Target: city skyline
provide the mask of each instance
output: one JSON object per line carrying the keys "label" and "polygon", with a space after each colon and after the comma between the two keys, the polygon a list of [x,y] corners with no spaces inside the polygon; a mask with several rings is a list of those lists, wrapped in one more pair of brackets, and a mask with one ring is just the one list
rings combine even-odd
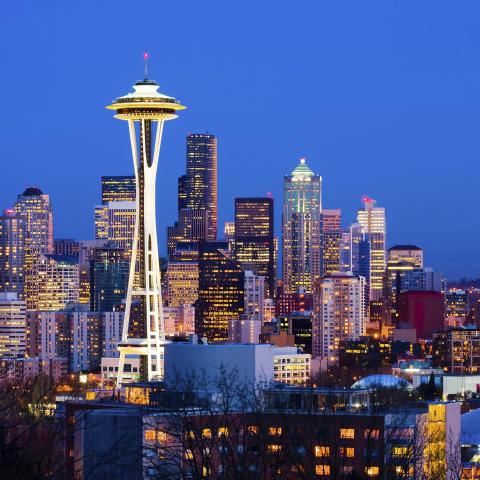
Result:
{"label": "city skyline", "polygon": [[[219,232],[225,221],[233,221],[234,197],[262,196],[271,191],[276,202],[275,231],[279,236],[283,178],[303,155],[324,181],[324,208],[341,208],[344,227],[354,220],[362,195],[373,196],[386,211],[389,229],[387,247],[410,242],[424,248],[427,263],[450,278],[477,277],[479,269],[474,179],[477,170],[478,90],[479,70],[471,65],[479,37],[471,12],[479,8],[473,3],[453,11],[444,3],[425,2],[411,18],[409,9],[377,3],[363,12],[352,3],[336,32],[327,21],[340,15],[339,7],[307,5],[295,10],[292,21],[305,24],[287,46],[281,34],[288,13],[280,5],[269,28],[272,38],[255,51],[264,21],[270,13],[262,5],[252,21],[252,33],[240,46],[226,28],[237,32],[247,14],[218,26],[199,40],[198,48],[209,48],[223,56],[229,47],[235,55],[220,61],[212,72],[196,57],[180,32],[164,47],[147,30],[129,45],[114,35],[116,44],[107,37],[113,22],[104,22],[106,15],[118,15],[105,7],[98,9],[96,18],[91,19],[93,29],[105,28],[104,45],[85,56],[82,45],[77,44],[67,30],[75,22],[80,26],[84,13],[79,6],[58,7],[52,20],[35,5],[26,4],[21,11],[7,12],[8,22],[0,35],[9,37],[6,59],[6,70],[18,73],[3,80],[4,91],[33,90],[58,97],[58,102],[44,111],[45,121],[14,129],[26,104],[24,98],[5,99],[13,115],[2,123],[4,134],[0,144],[7,179],[0,193],[1,209],[11,207],[17,195],[33,183],[49,194],[55,208],[55,237],[94,238],[90,212],[100,197],[98,178],[103,175],[132,175],[126,139],[109,123],[109,116],[101,107],[126,85],[142,76],[141,53],[146,49],[152,52],[151,76],[166,90],[179,95],[190,107],[166,143],[162,154],[161,175],[165,180],[157,199],[159,206],[159,249],[165,255],[166,226],[175,221],[177,177],[184,173],[185,137],[189,132],[211,132],[219,138]],[[308,100],[308,108],[302,107],[299,122],[283,122],[277,100],[284,91],[299,92]],[[54,34],[27,48],[14,27],[20,22],[35,35],[39,18],[43,27],[56,20]],[[71,118],[67,101],[73,90],[82,104]],[[244,105],[246,97],[260,102],[258,119]],[[189,17],[208,22],[208,10]],[[186,26],[194,35],[200,27],[189,19]],[[216,46],[215,36],[223,34],[226,46]],[[64,126],[52,122],[62,115],[69,119]],[[346,40],[341,37],[346,28],[354,29]],[[178,15],[175,5],[168,7],[168,14]],[[69,189],[73,178],[82,188]],[[225,7],[218,5],[218,15],[225,15]],[[65,38],[64,45],[54,45],[57,38]],[[79,212],[72,222],[70,211]],[[290,63],[285,61],[282,51],[289,55]],[[32,51],[27,62],[23,52]],[[380,47],[378,37],[387,39]],[[50,135],[53,124],[58,134]],[[408,26],[409,38],[402,36]],[[232,94],[241,87],[241,96]]]}

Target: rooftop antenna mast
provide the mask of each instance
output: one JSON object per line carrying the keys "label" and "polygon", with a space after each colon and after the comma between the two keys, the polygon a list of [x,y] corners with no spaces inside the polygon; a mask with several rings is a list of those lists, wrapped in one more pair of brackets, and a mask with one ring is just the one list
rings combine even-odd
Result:
{"label": "rooftop antenna mast", "polygon": [[144,79],[147,80],[148,78],[148,61],[150,57],[150,55],[148,52],[144,52],[143,54],[144,64]]}

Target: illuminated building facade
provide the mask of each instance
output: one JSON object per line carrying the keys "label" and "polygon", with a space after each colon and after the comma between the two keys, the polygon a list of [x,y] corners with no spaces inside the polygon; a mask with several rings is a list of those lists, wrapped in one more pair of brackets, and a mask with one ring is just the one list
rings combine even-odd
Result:
{"label": "illuminated building facade", "polygon": [[25,219],[25,245],[24,268],[25,281],[24,284],[24,294],[26,299],[34,294],[37,280],[33,272],[33,268],[39,254],[51,254],[54,252],[53,229],[53,208],[49,196],[36,187],[28,187],[22,194],[18,196],[14,206],[15,213]]}
{"label": "illuminated building facade", "polygon": [[238,319],[229,320],[228,325],[228,338],[229,343],[252,344],[258,344],[261,331],[261,322],[258,320],[250,318],[247,314],[241,314]]}
{"label": "illuminated building facade", "polygon": [[199,297],[195,305],[196,333],[202,337],[206,337],[209,342],[217,342],[228,341],[228,321],[238,319],[240,314],[244,312],[244,274],[239,265],[228,257],[228,242],[222,241],[208,242],[204,241],[200,243],[199,254]]}
{"label": "illuminated building facade", "polygon": [[26,231],[24,218],[18,215],[12,210],[5,210],[3,216],[0,216],[0,292],[13,292],[17,294],[19,300],[24,300],[24,274],[25,252],[25,241]]}
{"label": "illuminated building facade", "polygon": [[135,202],[127,201],[121,201],[117,202],[108,202],[108,234],[107,239],[112,246],[124,249],[130,258],[135,230],[136,208]]}
{"label": "illuminated building facade", "polygon": [[170,306],[164,307],[165,329],[165,333],[167,337],[171,337],[178,336],[187,337],[191,334],[195,334],[195,309],[192,305],[186,304],[174,307]]}
{"label": "illuminated building facade", "polygon": [[445,317],[446,321],[449,326],[464,326],[469,310],[468,291],[457,289],[449,289],[445,294]]}
{"label": "illuminated building facade", "polygon": [[14,358],[24,356],[26,352],[26,304],[24,300],[19,300],[16,293],[0,293],[0,358]]}
{"label": "illuminated building facade", "polygon": [[294,312],[287,315],[281,316],[278,319],[281,331],[285,331],[288,335],[292,335],[294,338],[294,345],[302,349],[303,353],[312,354],[312,312]]}
{"label": "illuminated building facade", "polygon": [[321,216],[321,234],[322,256],[322,261],[321,268],[322,276],[338,273],[341,271],[341,252],[342,236],[343,234],[341,224],[341,209],[323,209]]}
{"label": "illuminated building facade", "polygon": [[251,271],[244,271],[244,312],[247,317],[252,320],[258,320],[262,325],[264,320],[265,300],[265,277],[256,275]]}
{"label": "illuminated building facade", "polygon": [[275,293],[274,221],[274,206],[272,198],[235,198],[235,226],[234,230],[235,240],[235,260],[246,270],[252,270],[256,275],[264,276],[266,285],[265,293],[269,298],[273,298]]}
{"label": "illuminated building facade", "polygon": [[314,301],[313,334],[313,357],[326,357],[329,364],[338,364],[340,343],[344,340],[356,340],[365,335],[365,312],[364,278],[350,274],[336,274],[320,278],[315,282]]}
{"label": "illuminated building facade", "polygon": [[135,176],[101,176],[102,204],[106,205],[110,202],[126,201],[135,202],[136,192]]}
{"label": "illuminated building facade", "polygon": [[424,267],[423,258],[423,250],[415,245],[396,245],[388,249],[388,262],[393,265],[396,264],[407,264],[411,266],[416,269],[420,269]]}
{"label": "illuminated building facade", "polygon": [[63,238],[61,239],[54,239],[54,255],[65,256],[79,256],[79,242],[73,239],[67,239]]}
{"label": "illuminated building facade", "polygon": [[370,264],[369,287],[369,300],[379,300],[383,294],[383,281],[386,264],[386,230],[385,209],[380,207],[375,207],[376,201],[368,197],[363,197],[364,208],[358,210],[357,217],[357,221],[361,226],[366,238],[370,244]]}
{"label": "illuminated building facade", "polygon": [[79,297],[79,274],[78,257],[59,256],[51,254],[40,254],[32,268],[33,276],[36,280],[31,295],[27,296],[27,310],[53,311],[59,311],[64,309],[70,304],[77,304]]}
{"label": "illuminated building facade", "polygon": [[182,305],[194,305],[198,298],[199,267],[197,262],[186,261],[180,262],[169,262],[167,269],[167,281],[168,303],[168,307],[179,307]]}
{"label": "illuminated building facade", "polygon": [[310,379],[311,369],[311,354],[298,352],[296,348],[288,347],[277,347],[274,356],[274,380],[283,383],[290,385],[306,385]]}
{"label": "illuminated building facade", "polygon": [[217,236],[218,206],[217,195],[217,138],[213,135],[207,133],[203,134],[193,133],[187,136],[186,143],[186,156],[187,158],[185,187],[181,189],[180,193],[186,190],[185,201],[186,207],[192,209],[203,209],[207,210],[208,214],[207,240],[215,240]]}
{"label": "illuminated building facade", "polygon": [[236,251],[235,250],[235,222],[225,222],[224,225],[224,240],[228,242],[229,244],[229,250],[232,252]]}
{"label": "illuminated building facade", "polygon": [[[185,108],[173,98],[157,92],[159,87],[156,82],[148,79],[145,66],[145,78],[134,85],[134,92],[116,99],[108,108],[115,111],[115,117],[128,122],[132,154],[135,172],[136,193],[135,197],[136,209],[135,229],[132,250],[122,338],[119,344],[120,355],[117,386],[121,386],[126,355],[140,355],[140,376],[143,381],[163,377],[163,365],[162,350],[165,339],[162,306],[162,296],[156,225],[156,176],[164,122],[177,117],[177,111]],[[130,313],[135,302],[139,305],[140,321],[137,334],[134,338],[129,335]],[[144,54],[145,62],[148,58],[148,54]]]}
{"label": "illuminated building facade", "polygon": [[282,223],[283,227],[283,284],[285,293],[296,293],[303,287],[308,294],[312,292],[314,279],[321,275],[321,234],[320,227],[322,206],[321,201],[321,177],[315,174],[307,165],[303,157],[290,175],[285,176],[284,183],[284,198]]}
{"label": "illuminated building facade", "polygon": [[94,238],[100,240],[106,240],[108,237],[108,205],[99,205],[94,207]]}
{"label": "illuminated building facade", "polygon": [[170,256],[174,253],[177,247],[178,243],[185,242],[197,243],[202,240],[205,240],[208,235],[210,217],[207,209],[195,209],[187,208],[179,211],[179,220],[171,227],[167,227],[167,251]]}

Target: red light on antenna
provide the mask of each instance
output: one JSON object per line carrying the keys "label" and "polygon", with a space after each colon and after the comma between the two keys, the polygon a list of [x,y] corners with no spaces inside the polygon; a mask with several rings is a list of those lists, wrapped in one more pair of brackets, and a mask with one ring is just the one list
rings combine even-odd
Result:
{"label": "red light on antenna", "polygon": [[150,54],[148,52],[144,52],[143,54],[143,58],[144,60],[148,60],[150,58]]}

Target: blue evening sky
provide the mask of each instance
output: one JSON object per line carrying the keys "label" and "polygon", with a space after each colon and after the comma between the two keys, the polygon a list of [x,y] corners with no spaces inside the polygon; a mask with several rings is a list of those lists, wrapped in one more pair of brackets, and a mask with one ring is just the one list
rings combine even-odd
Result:
{"label": "blue evening sky", "polygon": [[150,72],[164,93],[175,96],[188,106],[179,119],[167,124],[162,147],[158,199],[160,250],[165,253],[165,227],[176,218],[176,178],[185,171],[185,134],[208,131],[219,137],[219,199],[220,225],[233,218],[234,197],[273,194],[276,202],[276,231],[280,235],[283,175],[294,168],[300,156],[305,155],[310,166],[323,177],[325,208],[341,208],[345,225],[352,221],[364,193],[376,199],[387,210],[388,244],[415,243],[425,249],[426,263],[452,278],[480,276],[479,204],[480,160],[480,2],[476,0],[450,1],[434,0],[224,1],[25,0],[2,2],[0,37],[2,112],[0,119],[0,157],[2,164],[0,208],[9,208],[26,185],[35,184],[51,195],[55,210],[55,237],[91,238],[93,234],[93,207],[100,199],[99,176],[132,173],[126,124],[114,119],[104,106],[117,96],[127,93],[142,74],[142,51],[151,52]]}

